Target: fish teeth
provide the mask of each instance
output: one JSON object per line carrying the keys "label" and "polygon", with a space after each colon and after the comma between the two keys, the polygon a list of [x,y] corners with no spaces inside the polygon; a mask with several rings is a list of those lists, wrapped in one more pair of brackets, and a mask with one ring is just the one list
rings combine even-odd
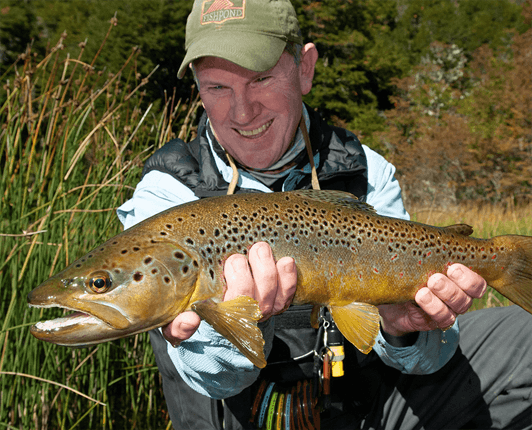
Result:
{"label": "fish teeth", "polygon": [[270,121],[258,128],[257,129],[248,131],[244,130],[237,129],[237,130],[242,136],[246,136],[247,137],[256,135],[264,131],[272,124],[273,120],[270,120]]}

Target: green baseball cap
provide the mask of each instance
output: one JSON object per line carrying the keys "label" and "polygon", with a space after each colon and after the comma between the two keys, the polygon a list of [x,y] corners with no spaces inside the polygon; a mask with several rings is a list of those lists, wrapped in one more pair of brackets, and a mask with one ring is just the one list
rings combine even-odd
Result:
{"label": "green baseball cap", "polygon": [[265,71],[275,66],[281,55],[288,41],[303,44],[295,11],[289,0],[195,0],[192,11],[188,17],[186,29],[186,54],[178,72],[178,77],[182,79],[188,65],[196,59],[206,56],[213,56],[225,59],[247,69],[259,72]]}

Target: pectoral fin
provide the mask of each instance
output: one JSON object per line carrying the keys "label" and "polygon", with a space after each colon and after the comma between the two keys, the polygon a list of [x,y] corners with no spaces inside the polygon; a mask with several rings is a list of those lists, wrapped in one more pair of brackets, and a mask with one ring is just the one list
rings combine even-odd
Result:
{"label": "pectoral fin", "polygon": [[249,297],[245,296],[240,296],[232,300],[220,303],[216,303],[210,299],[195,303],[191,307],[199,316],[211,325],[214,329],[231,342],[257,367],[262,368],[266,366],[266,360],[264,354],[264,341],[261,330],[257,326],[257,322],[262,316],[257,302]]}
{"label": "pectoral fin", "polygon": [[379,331],[380,325],[379,313],[377,307],[369,304],[355,302],[342,307],[329,305],[328,307],[333,318],[341,333],[360,351],[365,354],[369,353],[373,347],[377,335]]}

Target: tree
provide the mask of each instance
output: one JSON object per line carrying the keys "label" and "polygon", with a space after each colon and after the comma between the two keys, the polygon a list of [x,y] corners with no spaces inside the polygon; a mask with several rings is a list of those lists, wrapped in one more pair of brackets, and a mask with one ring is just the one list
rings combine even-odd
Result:
{"label": "tree", "polygon": [[[400,92],[393,99],[396,108],[386,112],[388,129],[378,134],[378,138],[388,151],[388,158],[398,166],[398,176],[409,203],[433,203],[444,206],[462,199],[498,201],[511,196],[518,200],[530,199],[532,192],[532,71],[532,30],[520,34],[516,30],[510,36],[510,46],[497,49],[484,45],[473,52],[471,62],[466,68],[459,50],[454,45],[432,44],[435,55],[423,61],[406,78],[394,80]],[[528,1],[523,8],[524,22],[530,24],[532,17],[532,2]],[[438,61],[450,55],[455,57],[455,62]]]}
{"label": "tree", "polygon": [[37,18],[31,6],[27,1],[13,0],[2,0],[0,3],[0,76],[16,61],[20,54],[25,52],[27,46],[38,36],[39,30],[37,24]]}

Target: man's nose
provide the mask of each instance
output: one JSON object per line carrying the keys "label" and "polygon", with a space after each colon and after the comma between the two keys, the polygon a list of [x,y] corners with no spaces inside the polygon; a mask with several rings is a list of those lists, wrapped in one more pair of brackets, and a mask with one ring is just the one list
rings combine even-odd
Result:
{"label": "man's nose", "polygon": [[251,92],[245,89],[233,92],[232,105],[232,120],[236,123],[241,124],[245,124],[249,123],[258,115],[259,105],[253,96]]}

